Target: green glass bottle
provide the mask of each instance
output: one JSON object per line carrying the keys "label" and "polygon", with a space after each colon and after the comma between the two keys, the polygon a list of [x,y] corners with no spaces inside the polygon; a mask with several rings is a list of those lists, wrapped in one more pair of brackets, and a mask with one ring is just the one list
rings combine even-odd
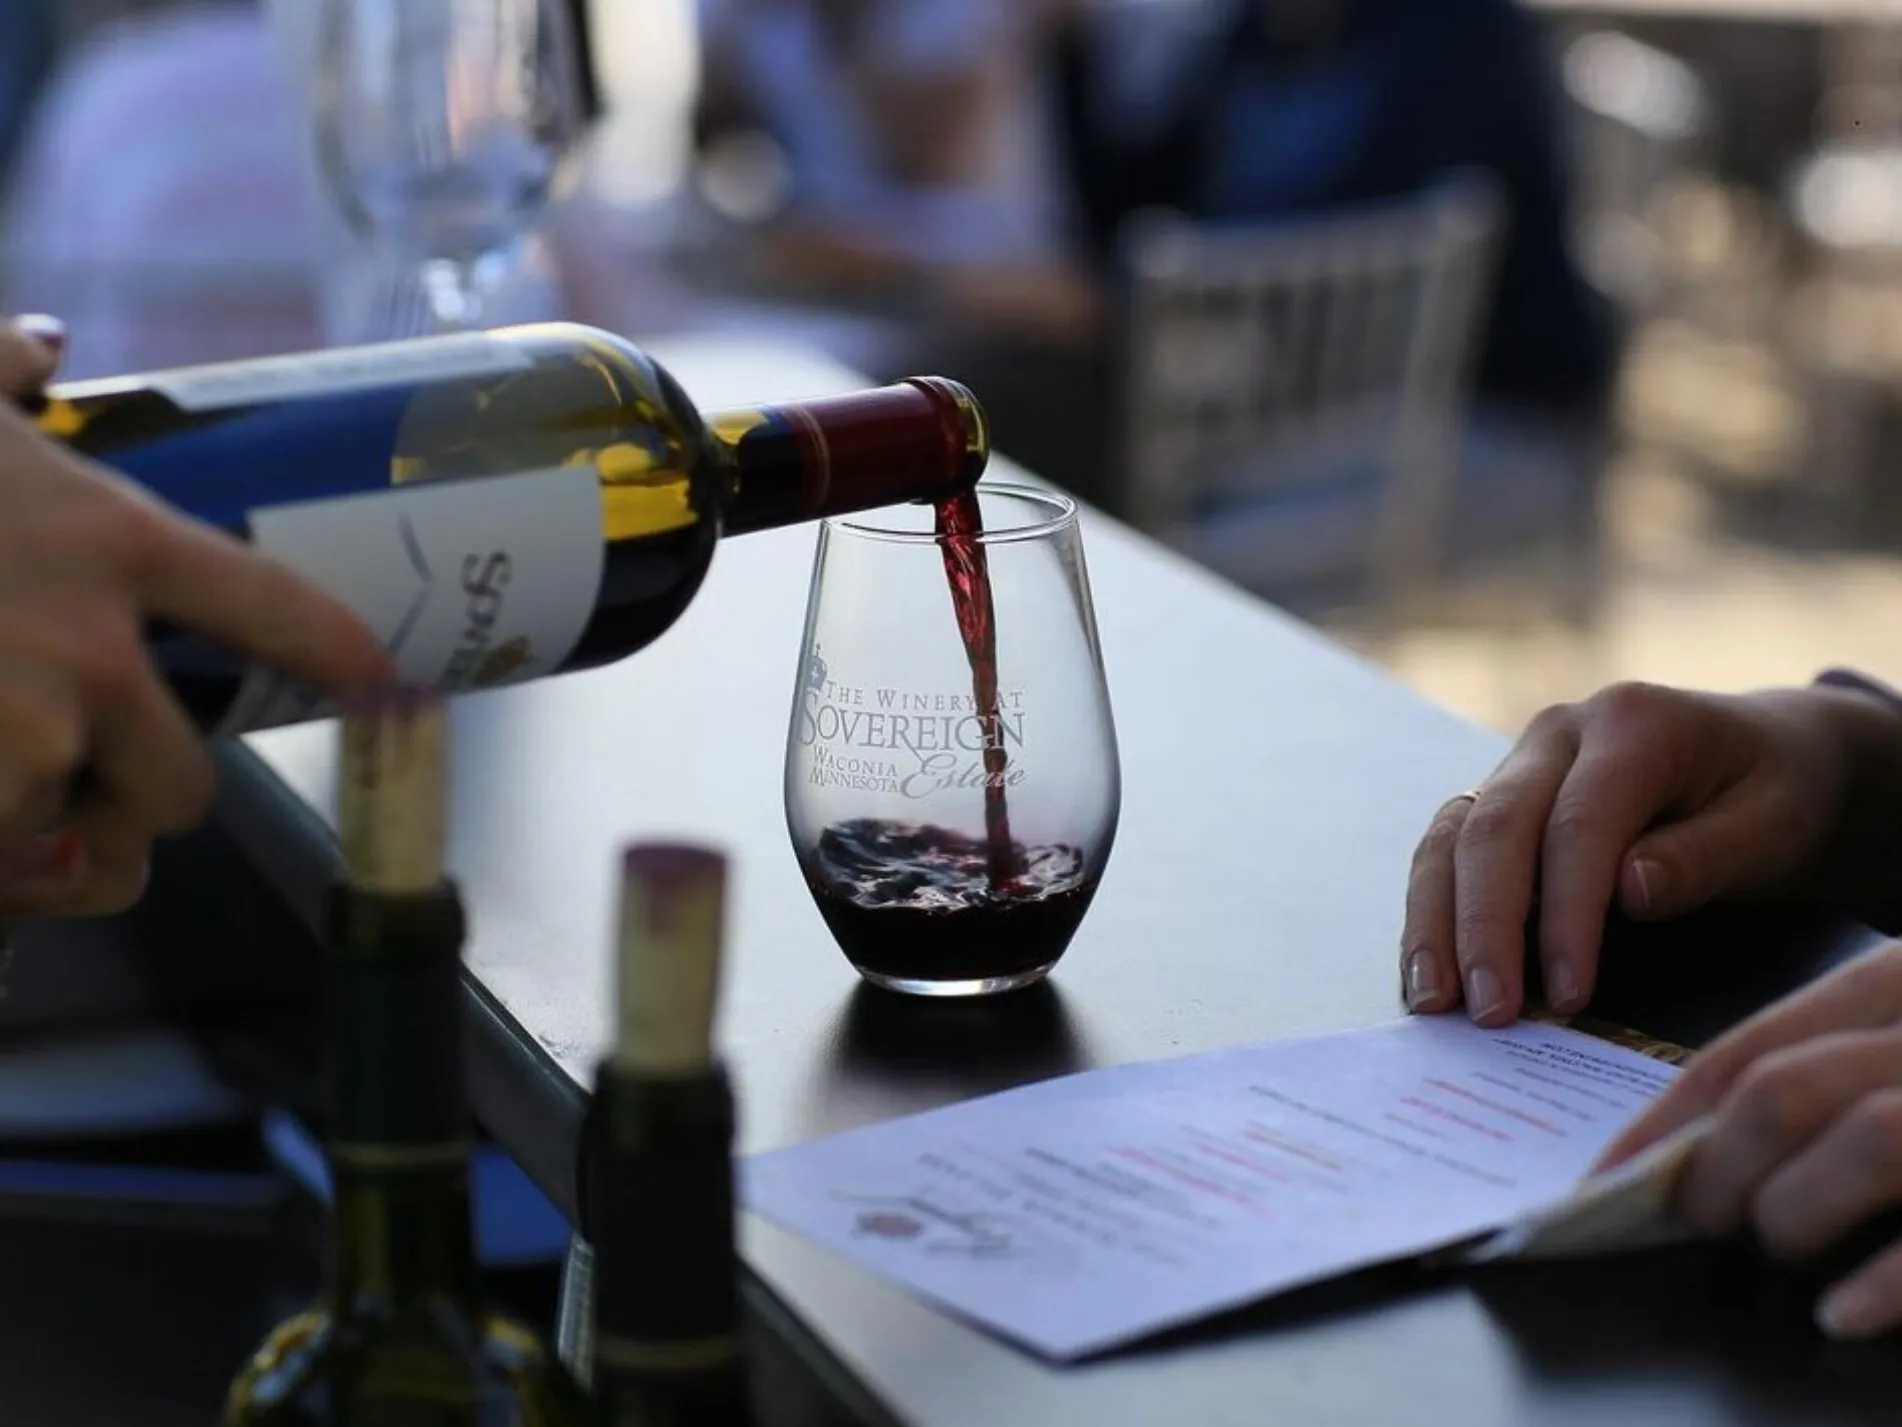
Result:
{"label": "green glass bottle", "polygon": [[469,1172],[471,1118],[465,1081],[460,980],[464,919],[459,891],[444,874],[445,724],[439,702],[404,697],[344,719],[338,811],[344,866],[330,897],[331,951],[327,965],[330,1115],[328,1153],[334,1189],[328,1281],[318,1304],[275,1328],[232,1384],[223,1419],[231,1427],[580,1427],[589,1407],[573,1380],[532,1331],[486,1308],[473,1242]]}
{"label": "green glass bottle", "polygon": [[743,1349],[739,1306],[733,1163],[736,1114],[729,1076],[714,1052],[713,1033],[723,942],[726,858],[713,848],[649,843],[624,852],[616,1041],[599,1066],[586,1131],[584,1214],[595,1235],[588,1372],[600,1427],[752,1427],[757,1417]]}

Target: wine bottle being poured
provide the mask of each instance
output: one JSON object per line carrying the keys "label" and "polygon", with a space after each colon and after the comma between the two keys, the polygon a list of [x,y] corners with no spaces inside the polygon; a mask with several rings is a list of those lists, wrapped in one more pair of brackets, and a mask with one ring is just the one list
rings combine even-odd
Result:
{"label": "wine bottle being poured", "polygon": [[[600,665],[641,650],[677,619],[701,586],[718,538],[901,502],[940,500],[971,488],[989,460],[988,429],[976,400],[958,383],[931,377],[809,402],[701,414],[667,372],[631,343],[593,328],[551,323],[57,385],[31,403],[43,431],[126,474],[178,509],[247,539],[349,603],[387,643],[405,683],[456,692]],[[211,732],[231,735],[328,714],[319,698],[182,630],[153,629],[153,655],[194,719]]]}

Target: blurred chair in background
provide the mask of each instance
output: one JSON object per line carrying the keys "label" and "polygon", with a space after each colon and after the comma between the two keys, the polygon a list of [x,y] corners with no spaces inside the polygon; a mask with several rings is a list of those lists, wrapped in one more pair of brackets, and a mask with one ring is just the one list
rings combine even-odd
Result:
{"label": "blurred chair in background", "polygon": [[1478,176],[1449,181],[1421,197],[1308,217],[1217,227],[1157,213],[1127,228],[1128,322],[1122,333],[1123,502],[1135,523],[1245,586],[1309,618],[1350,611],[1376,639],[1403,624],[1439,573],[1449,540],[1499,530],[1498,493],[1460,487],[1458,463],[1473,351],[1501,225],[1495,186]]}

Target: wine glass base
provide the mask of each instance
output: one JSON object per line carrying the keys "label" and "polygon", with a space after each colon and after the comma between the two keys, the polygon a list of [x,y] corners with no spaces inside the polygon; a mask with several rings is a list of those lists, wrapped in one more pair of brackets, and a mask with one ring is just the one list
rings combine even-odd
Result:
{"label": "wine glass base", "polygon": [[952,980],[895,977],[858,967],[854,967],[863,979],[876,987],[899,994],[939,998],[971,998],[995,995],[1016,991],[1043,981],[1056,964],[1054,960],[1036,968],[1003,976]]}

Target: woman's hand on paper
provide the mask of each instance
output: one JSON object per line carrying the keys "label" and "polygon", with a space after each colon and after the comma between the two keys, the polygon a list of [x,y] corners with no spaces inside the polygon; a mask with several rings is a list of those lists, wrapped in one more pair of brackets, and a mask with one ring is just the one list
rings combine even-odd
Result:
{"label": "woman's hand on paper", "polygon": [[[1710,1127],[1683,1169],[1673,1195],[1674,1209],[1689,1228],[1713,1236],[1752,1230],[1770,1252],[1797,1261],[1823,1253],[1875,1214],[1902,1204],[1902,945],[1891,943],[1839,969],[1732,1030],[1693,1059],[1680,1077],[1604,1154],[1601,1169],[1623,1162],[1702,1116]],[[1831,1288],[1818,1307],[1819,1323],[1838,1337],[1866,1337],[1902,1324],[1902,1241],[1888,1246]]]}
{"label": "woman's hand on paper", "polygon": [[[153,666],[144,642],[147,621],[168,619],[338,694],[387,679],[387,659],[374,637],[347,608],[239,542],[158,504],[127,481],[47,438],[10,401],[38,390],[57,367],[62,335],[57,323],[22,321],[0,327],[0,918],[107,914],[131,904],[144,888],[151,840],[196,822],[210,797],[213,774],[205,744]],[[85,794],[71,798],[73,779],[83,768],[88,776]]]}
{"label": "woman's hand on paper", "polygon": [[1880,734],[1902,745],[1902,719],[1870,695],[1825,687],[1729,696],[1626,683],[1539,714],[1482,787],[1441,807],[1416,851],[1409,880],[1401,957],[1403,988],[1412,1011],[1440,1012],[1463,1005],[1482,1026],[1506,1025],[1522,1010],[1528,934],[1535,931],[1547,1002],[1562,1013],[1580,1010],[1591,998],[1606,915],[1615,906],[1636,920],[1680,916],[1718,897],[1799,884],[1835,855],[1859,750]]}

